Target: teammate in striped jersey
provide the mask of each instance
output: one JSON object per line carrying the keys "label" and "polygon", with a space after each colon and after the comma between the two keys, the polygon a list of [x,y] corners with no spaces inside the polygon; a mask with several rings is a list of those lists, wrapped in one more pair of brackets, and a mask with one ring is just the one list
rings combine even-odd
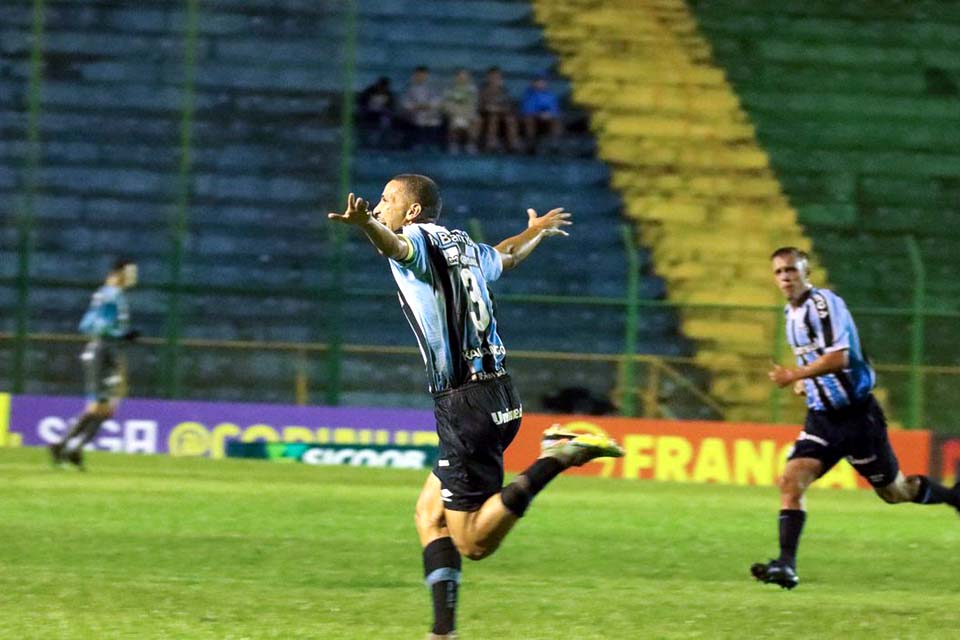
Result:
{"label": "teammate in striped jersey", "polygon": [[774,367],[768,377],[780,387],[793,386],[796,392],[806,396],[808,411],[804,428],[797,439],[780,481],[781,509],[779,516],[780,557],[769,562],[754,564],[750,570],[756,579],[790,589],[797,585],[796,556],[800,535],[806,518],[804,493],[811,484],[844,458],[871,484],[882,499],[891,504],[911,501],[921,504],[947,503],[960,511],[960,483],[951,490],[924,475],[904,476],[888,440],[885,416],[872,393],[877,378],[862,348],[855,323],[842,298],[829,290],[815,287],[809,281],[810,270],[808,254],[794,247],[782,247],[771,255],[774,279],[787,300],[785,314],[787,339],[796,356],[797,368]]}
{"label": "teammate in striped jersey", "polygon": [[434,604],[434,623],[430,638],[455,638],[455,611],[461,571],[461,554],[478,561],[494,552],[540,490],[567,467],[581,465],[595,457],[624,455],[617,444],[605,436],[581,434],[550,428],[544,435],[541,457],[504,488],[503,453],[519,430],[523,408],[505,367],[506,350],[499,336],[494,305],[487,285],[524,261],[545,237],[565,235],[571,214],[557,208],[541,216],[528,209],[528,229],[493,246],[474,242],[467,233],[437,225],[442,203],[435,181],[422,175],[403,174],[387,183],[372,216],[365,201],[350,194],[344,214],[329,213],[330,220],[357,226],[388,261],[399,290],[400,303],[419,344],[434,401],[440,453],[436,466],[427,479],[416,504],[416,524],[423,550],[424,576]]}

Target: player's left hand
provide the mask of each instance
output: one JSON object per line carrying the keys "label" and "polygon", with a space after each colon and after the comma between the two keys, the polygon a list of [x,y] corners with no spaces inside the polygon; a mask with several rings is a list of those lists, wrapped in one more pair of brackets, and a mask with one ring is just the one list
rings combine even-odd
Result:
{"label": "player's left hand", "polygon": [[544,236],[562,235],[567,237],[569,234],[561,228],[572,224],[571,218],[572,214],[560,207],[551,210],[542,216],[538,216],[537,212],[531,208],[527,208],[528,220],[528,228],[534,228],[540,230]]}
{"label": "player's left hand", "polygon": [[782,388],[793,383],[798,379],[795,375],[795,370],[785,368],[775,364],[772,370],[768,372],[768,378]]}

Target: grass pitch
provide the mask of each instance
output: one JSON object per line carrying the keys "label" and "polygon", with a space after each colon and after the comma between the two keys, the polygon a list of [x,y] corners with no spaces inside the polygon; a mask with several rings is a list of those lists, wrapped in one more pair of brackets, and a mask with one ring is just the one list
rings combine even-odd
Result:
{"label": "grass pitch", "polygon": [[[417,472],[95,454],[88,455],[89,473],[52,470],[43,450],[0,450],[0,638],[9,639],[311,639],[424,638],[431,612],[411,516],[425,473]],[[801,586],[791,592],[755,583],[748,575],[749,563],[775,555],[777,498],[774,489],[665,484],[561,477],[542,494],[496,555],[476,564],[465,560],[459,623],[463,639],[773,638],[957,638],[960,622],[960,520],[948,507],[887,506],[867,492],[814,491],[810,497],[810,514],[800,551]]]}

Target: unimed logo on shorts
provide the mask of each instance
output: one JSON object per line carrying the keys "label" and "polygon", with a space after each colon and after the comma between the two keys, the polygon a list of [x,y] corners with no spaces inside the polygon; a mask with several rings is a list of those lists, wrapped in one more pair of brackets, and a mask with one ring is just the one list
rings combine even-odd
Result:
{"label": "unimed logo on shorts", "polygon": [[517,408],[503,410],[491,413],[491,417],[494,423],[498,425],[501,425],[514,420],[520,419],[523,415],[522,406]]}

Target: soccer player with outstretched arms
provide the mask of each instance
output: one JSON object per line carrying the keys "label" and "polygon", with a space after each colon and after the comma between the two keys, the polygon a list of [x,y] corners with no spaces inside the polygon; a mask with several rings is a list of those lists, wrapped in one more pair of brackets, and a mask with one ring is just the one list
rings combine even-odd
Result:
{"label": "soccer player with outstretched arms", "polygon": [[488,285],[524,261],[545,237],[565,236],[571,215],[558,207],[541,216],[529,208],[527,229],[493,246],[474,242],[466,232],[438,225],[442,203],[438,187],[429,177],[406,173],[388,181],[372,214],[366,201],[350,194],[344,214],[329,213],[329,220],[357,227],[388,261],[399,291],[400,305],[418,341],[433,396],[440,452],[436,466],[427,478],[416,504],[416,526],[423,549],[424,576],[433,601],[434,625],[429,638],[455,638],[455,616],[462,555],[476,561],[493,554],[535,496],[560,472],[598,457],[623,455],[619,445],[605,436],[572,432],[554,426],[544,433],[541,456],[504,488],[503,453],[519,430],[523,407],[505,367],[506,350],[500,338],[494,305]]}

